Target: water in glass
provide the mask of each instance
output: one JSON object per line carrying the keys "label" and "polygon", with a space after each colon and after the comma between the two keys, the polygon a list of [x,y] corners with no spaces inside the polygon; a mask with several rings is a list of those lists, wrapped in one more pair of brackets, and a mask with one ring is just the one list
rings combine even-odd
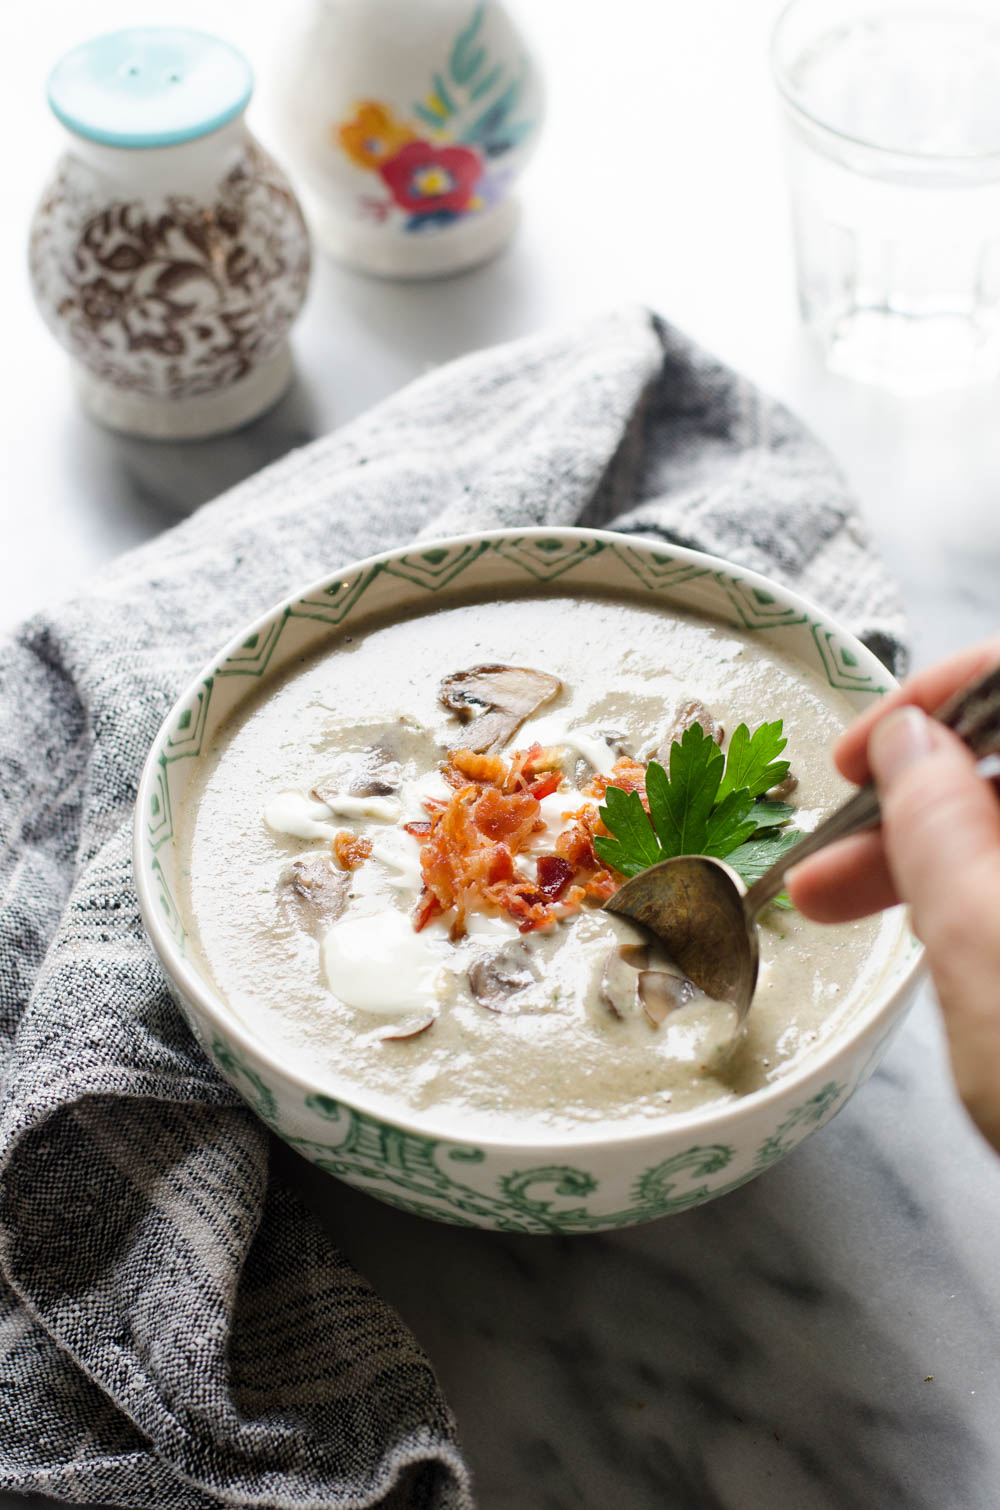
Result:
{"label": "water in glass", "polygon": [[[957,0],[952,8],[814,4],[790,7],[776,37],[776,70],[788,107],[794,221],[803,316],[820,337],[832,369],[899,388],[927,391],[1000,374],[1000,6],[968,10]],[[811,9],[817,19],[827,17],[827,29],[788,35],[787,26]]]}

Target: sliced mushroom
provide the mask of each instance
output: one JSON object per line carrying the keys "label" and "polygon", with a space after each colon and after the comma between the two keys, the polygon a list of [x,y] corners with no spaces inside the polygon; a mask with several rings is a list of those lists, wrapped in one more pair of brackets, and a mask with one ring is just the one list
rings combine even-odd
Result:
{"label": "sliced mushroom", "polygon": [[427,1009],[405,1016],[381,1030],[378,1035],[383,1041],[403,1040],[415,1037],[429,1029],[437,1019],[437,1012],[432,1009]]}
{"label": "sliced mushroom", "polygon": [[359,798],[390,795],[398,790],[401,780],[401,764],[388,746],[380,741],[353,756],[328,775],[317,782],[312,791],[317,800],[333,805],[333,799],[343,795]]}
{"label": "sliced mushroom", "polygon": [[767,800],[784,802],[798,787],[798,778],[790,771],[783,780],[767,791],[766,796]]}
{"label": "sliced mushroom", "polygon": [[602,729],[597,731],[600,737],[608,743],[617,758],[630,756],[631,752],[629,746],[630,742],[628,734],[620,730],[614,729]]}
{"label": "sliced mushroom", "polygon": [[499,1013],[517,1011],[517,1006],[509,999],[538,980],[529,949],[521,940],[506,944],[495,953],[479,956],[468,969],[469,986],[477,1000],[487,1009]]}
{"label": "sliced mushroom", "polygon": [[622,1021],[635,1014],[639,1006],[639,971],[645,970],[648,960],[648,947],[643,944],[633,945],[621,945],[612,950],[605,962],[600,983],[600,996],[615,1017]]}
{"label": "sliced mushroom", "polygon": [[669,766],[670,746],[681,739],[685,731],[697,723],[705,734],[721,746],[725,732],[723,726],[717,722],[704,704],[697,700],[690,700],[679,707],[674,717],[653,757],[665,768]]}
{"label": "sliced mushroom", "polygon": [[440,700],[465,724],[474,719],[473,730],[452,743],[479,753],[494,753],[504,746],[525,720],[560,691],[562,682],[555,676],[527,668],[495,664],[485,664],[453,673],[442,681],[439,691]]}
{"label": "sliced mushroom", "polygon": [[644,1013],[654,1027],[658,1027],[670,1013],[693,999],[696,989],[691,981],[684,976],[656,970],[641,970],[638,976],[638,988]]}
{"label": "sliced mushroom", "polygon": [[363,752],[356,772],[348,788],[349,795],[362,796],[388,795],[398,790],[401,782],[401,771],[400,762],[385,744],[379,742]]}
{"label": "sliced mushroom", "polygon": [[[629,736],[619,730],[600,729],[596,731],[596,737],[604,742],[610,749],[616,760],[631,755]],[[577,786],[582,788],[586,781],[599,771],[600,767],[596,766],[583,754],[579,754],[574,765],[574,775]]]}
{"label": "sliced mushroom", "polygon": [[325,854],[317,854],[306,858],[295,860],[281,878],[279,887],[285,899],[294,904],[300,918],[310,929],[328,925],[340,917],[346,906],[351,879],[350,873],[335,868]]}

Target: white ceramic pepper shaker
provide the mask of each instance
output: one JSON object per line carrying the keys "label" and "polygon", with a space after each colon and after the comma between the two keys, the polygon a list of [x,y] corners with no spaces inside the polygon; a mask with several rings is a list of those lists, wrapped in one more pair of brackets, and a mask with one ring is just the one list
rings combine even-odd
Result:
{"label": "white ceramic pepper shaker", "polygon": [[309,0],[301,31],[289,47],[276,90],[278,126],[289,161],[304,182],[306,205],[320,243],[338,259],[367,273],[416,279],[451,273],[486,260],[505,244],[517,223],[517,205],[511,189],[536,144],[542,116],[542,95],[538,71],[501,0]]}
{"label": "white ceramic pepper shaker", "polygon": [[49,103],[71,138],[33,219],[29,257],[33,291],[44,320],[70,355],[83,403],[96,418],[118,430],[149,437],[196,437],[233,429],[277,401],[292,376],[288,331],[305,297],[309,273],[309,240],[300,208],[286,177],[251,136],[242,118],[254,84],[248,63],[232,46],[199,32],[170,28],[124,30],[83,43],[58,62],[48,82]]}

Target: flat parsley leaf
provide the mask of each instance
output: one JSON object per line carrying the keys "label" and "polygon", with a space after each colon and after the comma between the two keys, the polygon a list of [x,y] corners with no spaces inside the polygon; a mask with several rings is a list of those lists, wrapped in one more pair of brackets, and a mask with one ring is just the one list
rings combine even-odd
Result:
{"label": "flat parsley leaf", "polygon": [[634,876],[664,857],[637,791],[628,793],[612,786],[606,791],[606,806],[600,809],[607,828],[618,838],[608,839],[602,837],[595,839],[595,846],[600,858],[626,876]]}
{"label": "flat parsley leaf", "polygon": [[758,826],[753,813],[753,803],[748,791],[744,788],[729,793],[714,809],[709,819],[703,843],[695,852],[724,859],[732,850],[746,841],[756,832]]}
{"label": "flat parsley leaf", "polygon": [[662,858],[673,855],[699,852],[706,839],[709,821],[723,775],[724,757],[714,741],[704,735],[700,725],[696,724],[684,731],[682,739],[671,744],[669,780],[663,766],[653,760],[647,768],[646,787],[651,819],[663,850]]}
{"label": "flat parsley leaf", "polygon": [[671,745],[669,774],[658,761],[649,761],[646,774],[647,813],[638,794],[608,786],[600,815],[611,836],[595,836],[594,849],[601,861],[629,877],[662,860],[684,854],[703,854],[727,860],[748,884],[757,878],[801,836],[785,827],[795,810],[790,804],[763,800],[763,794],[788,774],[789,762],[776,759],[786,745],[780,720],[760,726],[752,736],[744,723],[735,731],[726,757],[697,723]]}
{"label": "flat parsley leaf", "polygon": [[[726,861],[741,877],[747,887],[757,880],[789,849],[804,835],[796,829],[777,830],[767,827],[724,857]],[[772,905],[790,909],[791,903],[783,893],[773,899]]]}
{"label": "flat parsley leaf", "polygon": [[759,830],[781,826],[788,822],[794,814],[796,810],[792,804],[758,799],[753,803],[752,812]]}
{"label": "flat parsley leaf", "polygon": [[740,724],[732,735],[726,758],[726,768],[719,792],[720,800],[730,792],[745,787],[755,799],[785,779],[788,774],[789,762],[776,759],[784,749],[787,742],[782,736],[782,720],[759,726],[751,737],[747,724]]}

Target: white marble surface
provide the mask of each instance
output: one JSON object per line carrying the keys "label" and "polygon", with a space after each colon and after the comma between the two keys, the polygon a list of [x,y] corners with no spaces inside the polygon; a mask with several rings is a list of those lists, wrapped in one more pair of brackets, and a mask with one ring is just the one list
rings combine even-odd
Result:
{"label": "white marble surface", "polygon": [[[7,153],[2,274],[3,549],[0,553],[0,628],[7,627],[89,571],[281,453],[340,423],[435,362],[632,297],[647,301],[798,410],[841,458],[905,595],[918,663],[996,629],[1000,562],[1000,391],[993,386],[937,399],[900,399],[825,375],[797,325],[777,123],[766,69],[766,37],[778,0],[705,0],[683,7],[642,0],[550,0],[520,7],[549,74],[551,119],[524,188],[525,222],[515,244],[495,264],[446,283],[408,286],[371,282],[321,261],[295,343],[300,378],[272,414],[233,438],[178,447],[120,440],[88,423],[76,409],[64,361],[32,310],[23,266],[26,223],[57,146],[41,97],[41,78],[54,55],[85,35],[127,21],[168,18],[220,31],[243,43],[263,75],[281,17],[236,1],[40,0],[33,7],[5,7],[0,102]],[[510,1237],[453,1230],[394,1213],[280,1156],[348,1254],[400,1310],[429,1351],[456,1412],[486,1510],[988,1510],[1000,1502],[1000,1168],[955,1105],[931,994],[925,993],[877,1076],[835,1123],[772,1172],[718,1203],[629,1232],[573,1239]],[[266,99],[255,112],[259,134],[271,140]],[[0,1510],[29,1503],[0,1495]]]}

